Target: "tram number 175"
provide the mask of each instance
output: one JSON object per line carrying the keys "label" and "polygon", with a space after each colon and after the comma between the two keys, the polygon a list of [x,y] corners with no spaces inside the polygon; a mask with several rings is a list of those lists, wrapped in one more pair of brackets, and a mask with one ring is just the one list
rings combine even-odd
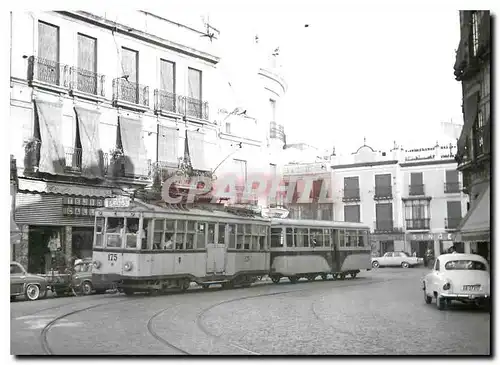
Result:
{"label": "tram number 175", "polygon": [[117,254],[115,253],[109,253],[107,257],[108,257],[108,261],[117,261]]}

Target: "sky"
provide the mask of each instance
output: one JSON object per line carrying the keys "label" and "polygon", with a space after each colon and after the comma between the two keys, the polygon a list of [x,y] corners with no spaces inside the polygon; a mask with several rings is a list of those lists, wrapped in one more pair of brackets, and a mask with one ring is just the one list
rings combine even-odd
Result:
{"label": "sky", "polygon": [[334,145],[337,152],[352,153],[365,142],[372,147],[385,150],[393,147],[394,141],[405,148],[433,146],[438,141],[448,141],[442,133],[441,122],[463,123],[461,111],[461,84],[454,79],[453,68],[460,35],[458,10],[439,10],[429,11],[373,9],[356,11],[315,6],[314,10],[269,12],[241,10],[211,13],[211,17],[222,32],[231,30],[225,41],[232,42],[231,52],[237,50],[238,39],[244,44],[258,33],[260,43],[270,50],[280,47],[281,71],[288,83],[288,91],[280,105],[279,117],[285,128],[288,142],[302,142],[331,150]]}

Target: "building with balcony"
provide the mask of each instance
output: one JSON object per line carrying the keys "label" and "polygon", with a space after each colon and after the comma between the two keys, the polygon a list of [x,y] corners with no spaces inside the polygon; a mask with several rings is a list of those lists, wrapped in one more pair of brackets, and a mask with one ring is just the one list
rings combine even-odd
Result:
{"label": "building with balcony", "polygon": [[456,171],[453,158],[456,148],[452,145],[438,145],[428,148],[405,150],[395,145],[389,152],[378,151],[365,144],[355,152],[348,156],[334,155],[323,162],[314,162],[298,164],[289,164],[284,167],[285,176],[293,176],[297,179],[311,176],[313,180],[328,179],[330,184],[329,195],[332,214],[330,219],[337,221],[362,222],[371,226],[372,248],[382,254],[388,251],[400,250],[414,252],[422,257],[427,247],[441,253],[452,245],[458,224],[467,211],[467,200],[461,189],[462,181],[461,174]]}
{"label": "building with balcony", "polygon": [[[286,83],[263,64],[254,75],[260,83],[260,92],[254,93],[262,108],[247,118],[231,109],[227,114],[240,120],[241,128],[234,127],[235,132],[222,128],[221,111],[227,102],[220,94],[219,50],[216,45],[221,33],[211,24],[204,24],[197,14],[181,23],[144,11],[115,12],[54,11],[50,12],[11,12],[11,74],[10,83],[11,153],[15,159],[18,178],[14,219],[23,233],[21,243],[14,251],[14,258],[34,272],[42,272],[50,267],[50,253],[47,247],[48,240],[57,242],[56,247],[68,256],[91,256],[95,209],[102,206],[126,204],[141,192],[147,191],[189,163],[189,172],[212,177],[217,168],[229,165],[228,170],[235,171],[235,167],[249,170],[265,157],[266,172],[273,170],[269,138],[271,128],[267,102],[269,89],[280,97],[286,90]],[[258,124],[263,132],[246,139],[256,128]],[[213,38],[205,37],[210,32],[214,33]]]}
{"label": "building with balcony", "polygon": [[456,239],[465,243],[465,250],[477,252],[490,259],[490,188],[491,166],[491,128],[490,105],[490,68],[491,56],[490,11],[469,10],[460,12],[460,39],[454,67],[456,80],[461,82],[463,99],[462,106],[464,125],[458,143],[458,150],[456,156],[458,170],[463,174],[464,184],[463,189],[470,198],[470,210],[460,223],[458,228],[460,232]]}

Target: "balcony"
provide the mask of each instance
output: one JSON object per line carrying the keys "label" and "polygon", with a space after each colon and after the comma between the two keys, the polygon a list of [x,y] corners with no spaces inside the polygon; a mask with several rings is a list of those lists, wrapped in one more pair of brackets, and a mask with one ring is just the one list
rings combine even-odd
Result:
{"label": "balcony", "polygon": [[270,126],[270,138],[273,139],[277,139],[283,142],[284,143],[286,142],[286,138],[284,130],[284,126],[271,121]]}
{"label": "balcony", "polygon": [[132,82],[129,81],[123,78],[118,78],[113,80],[113,104],[116,106],[120,106],[125,107],[131,109],[142,111],[146,111],[149,107],[149,87],[147,86]]}
{"label": "balcony", "polygon": [[444,192],[447,193],[460,193],[461,189],[461,184],[458,182],[448,182],[444,183]]}
{"label": "balcony", "polygon": [[82,150],[79,148],[64,147],[65,155],[65,170],[69,172],[73,172],[77,173],[81,172],[82,164]]}
{"label": "balcony", "polygon": [[392,187],[390,186],[376,186],[375,189],[374,200],[379,200],[392,199]]}
{"label": "balcony", "polygon": [[445,229],[452,230],[453,230],[457,229],[462,219],[463,218],[445,218]]}
{"label": "balcony", "polygon": [[42,88],[61,93],[65,93],[70,85],[70,66],[58,62],[32,56],[30,56],[28,60],[28,81],[31,86]]}
{"label": "balcony", "polygon": [[351,202],[360,201],[360,189],[358,188],[353,188],[351,189],[344,189],[344,193],[342,199],[343,202]]}
{"label": "balcony", "polygon": [[93,99],[104,98],[105,96],[105,76],[100,74],[83,69],[82,68],[72,67],[70,70],[71,80],[70,87],[70,91],[73,95],[82,96],[89,96]]}
{"label": "balcony", "polygon": [[176,112],[185,116],[189,118],[193,118],[204,121],[208,121],[209,117],[209,111],[208,102],[193,98],[184,96],[178,96],[177,98],[178,108]]}
{"label": "balcony", "polygon": [[376,220],[374,223],[375,228],[374,231],[376,233],[391,233],[395,231],[393,224],[393,220],[389,220]]}
{"label": "balcony", "polygon": [[428,218],[418,218],[414,219],[406,219],[406,229],[409,230],[429,230],[430,228],[430,219]]}
{"label": "balcony", "polygon": [[154,93],[155,99],[155,111],[161,113],[161,112],[174,113],[178,113],[178,109],[177,94],[169,92],[158,89],[155,89]]}
{"label": "balcony", "polygon": [[412,196],[421,196],[425,195],[425,192],[424,185],[409,185],[409,195]]}

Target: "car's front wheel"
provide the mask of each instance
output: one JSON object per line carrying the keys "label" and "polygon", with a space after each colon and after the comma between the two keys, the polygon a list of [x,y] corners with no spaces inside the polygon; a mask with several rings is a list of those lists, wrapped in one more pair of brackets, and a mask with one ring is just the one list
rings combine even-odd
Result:
{"label": "car's front wheel", "polygon": [[373,261],[372,264],[373,269],[374,268],[378,268],[380,266],[378,261]]}
{"label": "car's front wheel", "polygon": [[440,310],[444,310],[446,306],[446,302],[444,298],[443,298],[438,295],[436,298],[437,309],[438,308]]}
{"label": "car's front wheel", "polygon": [[401,266],[404,268],[409,268],[409,266],[410,266],[408,262],[402,262]]}
{"label": "car's front wheel", "polygon": [[40,288],[38,285],[34,284],[30,284],[26,287],[26,291],[25,294],[27,299],[31,301],[35,301],[35,300],[39,299],[40,295]]}
{"label": "car's front wheel", "polygon": [[82,284],[81,289],[81,291],[83,295],[90,295],[92,293],[93,289],[93,287],[91,283],[87,281],[86,281]]}

